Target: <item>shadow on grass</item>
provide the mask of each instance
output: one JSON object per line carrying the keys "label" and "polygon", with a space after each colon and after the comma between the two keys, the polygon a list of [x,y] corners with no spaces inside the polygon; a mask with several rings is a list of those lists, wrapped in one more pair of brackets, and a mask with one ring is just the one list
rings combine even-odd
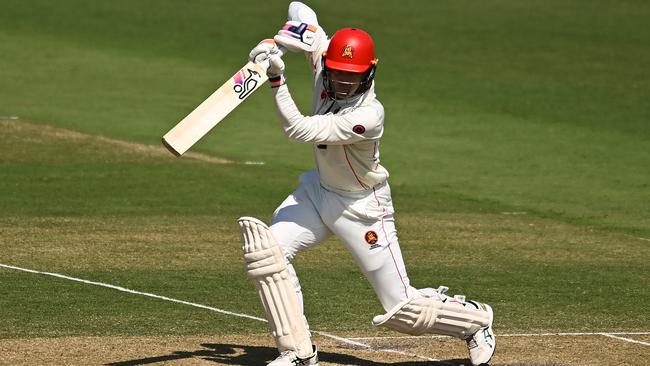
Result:
{"label": "shadow on grass", "polygon": [[[277,349],[272,347],[252,346],[248,346],[229,344],[220,344],[206,343],[201,345],[203,349],[192,351],[176,351],[169,354],[116,362],[104,364],[107,366],[128,366],[143,365],[195,358],[214,362],[218,364],[247,366],[254,365],[262,365],[274,359],[278,354]],[[459,366],[470,365],[469,361],[465,359],[453,360],[448,360],[436,362],[430,361],[415,361],[390,363],[373,361],[346,354],[323,352],[319,352],[319,361],[333,364],[344,365],[367,366],[415,366],[419,365],[436,366]]]}

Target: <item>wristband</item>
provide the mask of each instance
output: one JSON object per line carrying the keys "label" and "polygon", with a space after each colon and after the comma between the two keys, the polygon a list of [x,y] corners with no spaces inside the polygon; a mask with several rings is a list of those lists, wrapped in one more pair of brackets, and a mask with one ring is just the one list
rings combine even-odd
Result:
{"label": "wristband", "polygon": [[284,75],[276,75],[278,76],[269,77],[269,81],[270,85],[272,88],[276,88],[286,83],[286,79],[285,79]]}

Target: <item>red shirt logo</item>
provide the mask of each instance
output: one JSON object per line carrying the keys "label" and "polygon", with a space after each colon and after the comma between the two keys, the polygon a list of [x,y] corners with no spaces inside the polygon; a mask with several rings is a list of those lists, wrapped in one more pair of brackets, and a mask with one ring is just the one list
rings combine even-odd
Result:
{"label": "red shirt logo", "polygon": [[373,231],[369,231],[367,232],[366,232],[364,237],[366,242],[371,245],[373,245],[377,243],[379,238],[378,237],[377,233]]}
{"label": "red shirt logo", "polygon": [[353,132],[355,132],[357,134],[363,134],[365,131],[365,127],[362,125],[355,125],[353,128]]}

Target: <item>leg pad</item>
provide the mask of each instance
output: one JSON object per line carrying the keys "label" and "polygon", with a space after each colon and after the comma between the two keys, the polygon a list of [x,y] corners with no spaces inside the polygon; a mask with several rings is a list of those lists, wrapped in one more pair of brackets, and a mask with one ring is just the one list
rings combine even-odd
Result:
{"label": "leg pad", "polygon": [[259,220],[251,217],[243,217],[238,220],[243,238],[243,249],[247,275],[255,286],[265,311],[273,336],[280,351],[290,350],[296,352],[301,358],[312,354],[312,346],[309,332],[306,326],[294,285],[287,268],[286,260],[280,247],[267,226]]}
{"label": "leg pad", "polygon": [[486,327],[489,323],[489,314],[486,310],[468,308],[461,302],[454,298],[443,295],[439,297],[416,297],[405,300],[383,315],[373,317],[373,324],[377,326],[382,325],[399,332],[414,335],[421,335],[427,333],[441,334],[463,339],[470,337],[481,328]]}

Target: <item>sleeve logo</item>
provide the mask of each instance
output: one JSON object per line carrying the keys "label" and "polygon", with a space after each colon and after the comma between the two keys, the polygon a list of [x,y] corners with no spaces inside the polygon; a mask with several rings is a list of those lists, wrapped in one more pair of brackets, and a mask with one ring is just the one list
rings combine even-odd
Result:
{"label": "sleeve logo", "polygon": [[363,134],[365,132],[365,128],[364,126],[359,124],[360,125],[355,125],[352,130],[353,130],[354,133],[359,134]]}

